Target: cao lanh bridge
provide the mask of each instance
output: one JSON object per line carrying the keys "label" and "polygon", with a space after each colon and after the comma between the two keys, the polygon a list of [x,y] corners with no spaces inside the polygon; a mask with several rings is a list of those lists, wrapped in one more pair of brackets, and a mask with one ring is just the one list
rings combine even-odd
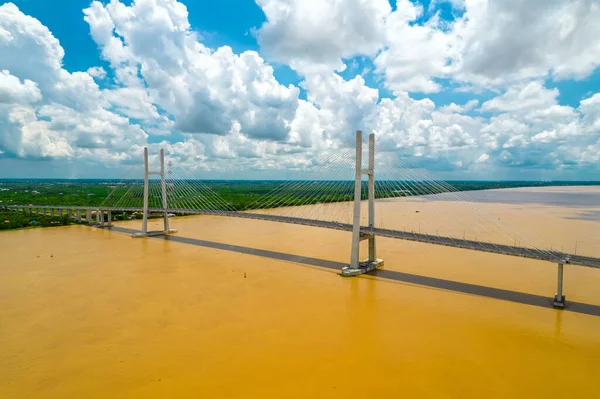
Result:
{"label": "cao lanh bridge", "polygon": [[[112,228],[113,213],[142,213],[142,230],[133,237],[143,237],[177,233],[170,225],[170,217],[174,215],[209,215],[241,218],[302,225],[351,232],[350,263],[339,272],[343,276],[354,276],[368,272],[383,265],[383,260],[377,257],[376,236],[533,259],[557,264],[557,290],[553,303],[558,309],[566,306],[563,291],[563,269],[565,264],[596,268],[600,268],[600,258],[565,253],[548,248],[537,240],[492,214],[461,192],[445,182],[435,179],[428,173],[400,159],[390,163],[389,157],[375,157],[375,134],[369,134],[368,153],[363,162],[363,147],[362,134],[359,130],[356,134],[356,148],[331,152],[311,167],[316,178],[283,182],[242,209],[237,209],[186,169],[176,170],[170,162],[165,164],[164,149],[153,163],[149,161],[148,148],[144,148],[144,178],[136,181],[124,179],[99,206],[3,205],[7,209],[54,215],[67,215],[81,222],[84,216],[90,226]],[[449,200],[461,206],[472,216],[467,219],[453,212],[440,213],[437,219],[449,225],[448,235],[422,231],[420,225],[418,229],[391,225],[379,213],[380,205],[390,201],[405,199],[411,196]],[[148,218],[156,216],[163,220],[163,229],[159,231],[148,231]],[[368,253],[363,261],[360,257],[359,245],[362,240],[368,241]],[[474,228],[489,240],[466,236],[467,227]],[[464,226],[466,220],[474,226]]]}

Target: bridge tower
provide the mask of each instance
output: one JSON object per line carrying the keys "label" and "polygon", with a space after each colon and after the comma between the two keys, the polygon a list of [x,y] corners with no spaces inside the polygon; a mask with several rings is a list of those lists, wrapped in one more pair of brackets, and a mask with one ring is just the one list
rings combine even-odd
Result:
{"label": "bridge tower", "polygon": [[[167,200],[166,183],[164,159],[164,149],[160,150],[160,171],[149,171],[148,154],[148,148],[144,146],[144,182],[143,205],[143,211],[142,232],[134,234],[135,237],[152,236],[173,233],[177,231],[173,229],[170,229],[167,208]],[[161,194],[163,221],[164,227],[163,231],[155,231],[149,232],[147,227],[148,223],[149,207],[149,175],[158,175],[161,179]]]}
{"label": "bridge tower", "polygon": [[[375,219],[375,179],[374,174],[375,164],[374,160],[375,154],[375,137],[372,132],[369,136],[369,150],[368,169],[362,169],[362,133],[360,130],[356,132],[356,165],[355,182],[354,205],[351,256],[350,265],[342,269],[341,276],[354,276],[368,272],[382,266],[384,262],[376,257],[376,245],[375,234],[371,232],[361,232],[360,220],[361,204],[362,174],[368,175],[368,230],[374,229]],[[359,261],[360,255],[360,241],[368,239],[368,259],[363,261]]]}

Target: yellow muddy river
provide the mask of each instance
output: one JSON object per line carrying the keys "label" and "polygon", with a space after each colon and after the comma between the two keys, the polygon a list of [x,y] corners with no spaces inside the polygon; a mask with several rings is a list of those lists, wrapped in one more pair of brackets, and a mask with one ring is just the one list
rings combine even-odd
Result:
{"label": "yellow muddy river", "polygon": [[[572,307],[560,312],[548,306],[556,290],[556,264],[378,237],[378,255],[385,260],[384,271],[375,276],[341,278],[336,269],[349,260],[350,233],[262,221],[204,216],[171,219],[180,240],[134,239],[124,232],[79,226],[0,232],[0,398],[365,398],[600,397],[600,270],[565,265],[565,294]],[[598,213],[600,207],[486,202],[480,207],[506,218],[547,244],[588,255],[600,256],[600,221],[579,217]],[[377,205],[386,225],[431,231],[444,228],[434,215],[452,212],[450,202],[407,199]],[[600,193],[600,188],[560,189],[571,192]],[[122,228],[140,229],[139,221],[117,223]],[[523,197],[552,189],[523,189]],[[158,220],[151,220],[152,228],[159,228]],[[469,222],[467,212],[459,219]]]}

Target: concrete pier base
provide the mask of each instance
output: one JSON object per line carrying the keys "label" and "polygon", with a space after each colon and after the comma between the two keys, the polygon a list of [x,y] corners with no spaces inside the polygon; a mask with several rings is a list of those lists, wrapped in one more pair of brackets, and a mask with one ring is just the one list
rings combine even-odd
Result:
{"label": "concrete pier base", "polygon": [[553,307],[560,309],[564,309],[566,303],[565,298],[566,298],[565,295],[562,295],[560,299],[556,294],[553,301],[553,302]]}
{"label": "concrete pier base", "polygon": [[165,235],[173,234],[178,232],[178,230],[174,229],[170,229],[167,231],[149,231],[145,233],[141,232],[139,232],[132,234],[132,237],[137,238],[149,237]]}
{"label": "concrete pier base", "polygon": [[106,214],[106,219],[103,211],[99,214],[100,221],[97,227],[102,228],[108,228],[112,227],[112,215],[111,211],[107,211]]}
{"label": "concrete pier base", "polygon": [[345,277],[349,277],[356,276],[362,274],[367,273],[375,269],[384,265],[384,261],[381,259],[376,259],[375,261],[371,261],[367,260],[359,262],[358,268],[353,268],[349,266],[342,268],[340,275]]}

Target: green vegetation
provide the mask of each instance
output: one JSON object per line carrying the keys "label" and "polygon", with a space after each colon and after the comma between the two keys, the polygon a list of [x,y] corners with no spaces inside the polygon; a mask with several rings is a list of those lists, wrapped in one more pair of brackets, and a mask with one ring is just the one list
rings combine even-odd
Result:
{"label": "green vegetation", "polygon": [[[4,205],[30,205],[83,206],[114,206],[118,202],[120,206],[141,207],[142,201],[143,186],[132,181],[121,182],[116,180],[56,180],[34,179],[28,180],[6,179],[0,181],[0,208]],[[264,204],[259,207],[288,206],[329,202],[350,201],[353,197],[353,182],[336,182],[334,186],[329,182],[317,181],[302,186],[302,190],[287,190],[273,191],[282,185],[282,181],[216,181],[201,181],[218,195],[227,205],[230,210],[256,209],[258,204]],[[542,182],[520,181],[450,181],[449,184],[459,191],[463,191],[506,188],[581,185],[597,185],[599,182]],[[65,217],[55,217],[0,211],[0,229],[55,226],[73,223]],[[185,208],[198,201],[198,195],[205,195],[206,191],[193,191],[174,190],[169,195],[169,206],[175,208]],[[411,191],[376,191],[376,197],[402,196],[419,195],[421,190],[418,182],[410,182]],[[154,181],[151,185],[150,194],[150,207],[160,207],[160,200],[158,182]],[[120,213],[114,212],[113,220],[141,218],[141,214]],[[380,182],[378,187],[404,186],[403,182]],[[367,196],[366,181],[363,190],[363,200]],[[431,191],[430,186],[423,186],[423,191]],[[267,194],[271,200],[264,202]],[[197,182],[189,182],[191,187]]]}
{"label": "green vegetation", "polygon": [[56,216],[53,217],[26,213],[16,212],[0,211],[0,230],[34,227],[43,227],[62,226],[76,223],[74,221],[70,220],[65,216],[60,217]]}
{"label": "green vegetation", "polygon": [[100,205],[112,190],[111,186],[106,182],[95,180],[21,180],[17,179],[15,180],[0,180],[0,206],[13,204],[22,205],[34,204],[35,205],[52,205],[95,206]]}

